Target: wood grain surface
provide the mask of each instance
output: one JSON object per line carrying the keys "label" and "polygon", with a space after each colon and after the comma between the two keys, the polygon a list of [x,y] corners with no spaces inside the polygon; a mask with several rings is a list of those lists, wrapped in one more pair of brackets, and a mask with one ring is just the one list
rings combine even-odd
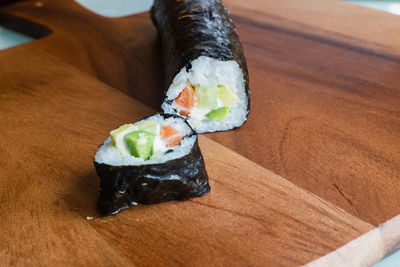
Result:
{"label": "wood grain surface", "polygon": [[[1,258],[0,263],[9,265],[32,264],[120,264],[135,263],[141,265],[178,265],[190,262],[195,265],[222,264],[231,265],[302,264],[325,254],[373,228],[373,226],[360,220],[320,198],[299,188],[286,180],[203,136],[200,140],[212,186],[212,192],[205,197],[184,202],[175,202],[157,205],[133,207],[116,216],[99,217],[96,208],[99,182],[93,167],[93,156],[108,131],[123,123],[134,121],[153,113],[151,109],[73,68],[39,49],[28,50],[21,47],[1,52],[0,64],[13,61],[12,65],[0,73],[1,87],[0,111],[2,126],[2,137],[0,141],[2,165],[1,172],[1,228],[0,243],[5,256]],[[95,217],[91,221],[85,217]]]}
{"label": "wood grain surface", "polygon": [[[307,5],[289,0],[275,5],[268,1],[250,1],[248,6],[239,1],[225,1],[231,10],[244,46],[248,62],[253,99],[251,116],[246,127],[237,131],[219,134],[210,134],[209,137],[268,169],[287,178],[296,184],[328,200],[349,212],[375,225],[382,223],[400,212],[400,138],[400,98],[399,85],[400,55],[397,51],[396,38],[392,36],[393,25],[400,25],[400,18],[329,0],[324,8],[314,0]],[[39,47],[126,93],[145,104],[158,110],[162,92],[161,84],[162,74],[156,33],[147,13],[116,19],[105,18],[91,13],[72,1],[44,1],[41,8],[34,7],[35,2],[28,1],[6,8],[7,12],[39,23],[53,30],[53,35],[30,44],[25,47]],[[379,17],[377,27],[357,27],[358,35],[351,27],[347,33],[341,23],[351,15],[356,22],[357,16]],[[337,23],[323,23],[323,27],[315,22],[333,9],[344,11],[333,13]],[[302,12],[306,12],[312,19],[306,20]],[[255,138],[262,146],[254,146]],[[378,26],[381,34],[375,33]]]}
{"label": "wood grain surface", "polygon": [[[51,34],[35,41],[0,52],[0,184],[1,216],[0,223],[0,264],[17,265],[25,264],[42,265],[66,264],[165,265],[297,265],[306,263],[328,253],[400,213],[400,77],[400,61],[399,36],[394,33],[400,24],[400,18],[338,1],[294,1],[226,0],[238,29],[248,61],[252,94],[251,115],[244,127],[230,132],[204,135],[199,139],[211,180],[212,192],[205,197],[189,201],[134,207],[116,216],[104,218],[98,217],[95,206],[98,195],[98,180],[93,169],[93,156],[109,130],[125,123],[137,120],[158,110],[162,94],[162,69],[156,32],[147,13],[120,18],[105,18],[92,13],[70,0],[47,1],[24,1],[4,7],[0,13],[17,27],[22,18],[37,24],[24,24],[26,31],[49,30]],[[370,18],[376,23],[361,27],[363,21]]]}
{"label": "wood grain surface", "polygon": [[155,108],[159,108],[162,97],[162,68],[160,60],[161,53],[155,28],[152,24],[148,12],[121,18],[109,18],[98,15],[89,11],[72,0],[64,0],[54,1],[38,1],[42,4],[37,7],[37,1],[24,1],[4,8],[3,13],[35,22],[44,26],[53,31],[50,36],[23,45],[28,49],[35,47],[43,49],[72,65],[108,84],[134,97],[143,103]]}

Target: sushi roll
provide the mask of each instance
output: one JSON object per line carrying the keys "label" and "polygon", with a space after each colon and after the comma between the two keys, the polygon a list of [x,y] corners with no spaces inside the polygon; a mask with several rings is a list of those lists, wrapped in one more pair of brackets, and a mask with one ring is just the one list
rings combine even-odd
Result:
{"label": "sushi roll", "polygon": [[199,148],[197,136],[183,118],[178,116],[165,114],[157,114],[133,124],[126,124],[110,132],[110,135],[99,148],[96,154],[94,163],[96,171],[100,179],[100,197],[98,203],[98,208],[103,215],[114,214],[132,205],[159,203],[174,200],[184,200],[194,197],[202,196],[210,190],[208,179],[203,158]]}
{"label": "sushi roll", "polygon": [[165,72],[165,96],[161,107],[164,113],[175,114],[185,117],[195,132],[200,133],[230,130],[240,126],[246,121],[249,114],[250,98],[248,72],[242,46],[232,20],[229,13],[220,0],[155,0],[150,13],[153,21],[157,28],[163,51],[163,64]]}

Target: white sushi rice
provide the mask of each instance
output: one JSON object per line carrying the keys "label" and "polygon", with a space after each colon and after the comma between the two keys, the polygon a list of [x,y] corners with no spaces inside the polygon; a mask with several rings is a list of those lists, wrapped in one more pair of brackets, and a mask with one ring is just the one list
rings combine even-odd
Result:
{"label": "white sushi rice", "polygon": [[232,89],[238,99],[231,107],[228,116],[224,122],[213,120],[207,117],[200,119],[197,115],[202,112],[193,112],[197,114],[189,115],[187,120],[191,127],[198,133],[228,130],[240,126],[246,121],[248,110],[248,101],[245,90],[245,82],[243,73],[236,61],[221,61],[208,57],[202,56],[191,62],[192,66],[188,73],[185,67],[176,75],[172,83],[167,91],[166,98],[162,105],[164,113],[174,114],[179,115],[172,104],[170,104],[166,101],[174,100],[187,85],[189,83],[195,86],[216,88],[220,85],[224,85]]}
{"label": "white sushi rice", "polygon": [[[192,149],[197,138],[195,135],[191,135],[193,132],[187,124],[183,122],[183,119],[171,117],[164,120],[164,118],[159,113],[144,120],[138,122],[135,124],[142,122],[146,120],[156,120],[161,126],[165,125],[169,125],[173,127],[185,136],[181,141],[179,146],[172,147],[167,149],[167,150],[171,149],[172,151],[162,155],[156,160],[146,160],[132,156],[126,156],[117,149],[112,143],[111,137],[106,138],[104,142],[100,147],[96,154],[95,158],[95,162],[102,164],[105,164],[113,166],[134,166],[164,163],[171,160],[183,157],[190,153],[191,149]],[[156,146],[156,141],[154,145]]]}

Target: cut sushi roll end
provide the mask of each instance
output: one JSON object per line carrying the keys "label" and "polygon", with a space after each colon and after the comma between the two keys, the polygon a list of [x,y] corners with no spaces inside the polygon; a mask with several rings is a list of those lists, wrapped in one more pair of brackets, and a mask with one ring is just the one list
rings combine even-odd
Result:
{"label": "cut sushi roll end", "polygon": [[133,124],[126,124],[110,132],[110,136],[96,154],[96,161],[102,163],[118,166],[126,165],[149,164],[162,163],[173,158],[187,153],[189,148],[194,144],[195,139],[193,136],[193,132],[190,127],[186,123],[182,123],[181,119],[171,116],[164,120],[161,115],[156,115]]}
{"label": "cut sushi roll end", "polygon": [[240,126],[246,121],[248,113],[248,105],[249,97],[245,89],[246,83],[239,65],[234,61],[224,61],[202,56],[190,63],[191,68],[185,67],[176,75],[166,94],[166,98],[162,106],[165,113],[175,114],[186,117],[188,122],[195,131],[199,133],[229,130]]}
{"label": "cut sushi roll end", "polygon": [[183,118],[173,115],[157,114],[133,124],[126,124],[110,132],[110,136],[99,149],[95,157],[95,169],[101,180],[100,195],[98,206],[100,211],[104,214],[114,214],[125,208],[138,203],[149,204],[175,200],[182,200],[203,195],[210,190],[208,179],[203,160],[198,144],[197,137]]}

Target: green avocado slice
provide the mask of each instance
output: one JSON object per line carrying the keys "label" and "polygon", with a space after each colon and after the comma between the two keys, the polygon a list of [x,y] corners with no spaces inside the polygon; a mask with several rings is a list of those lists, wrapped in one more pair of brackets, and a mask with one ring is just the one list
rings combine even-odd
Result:
{"label": "green avocado slice", "polygon": [[223,105],[228,106],[232,104],[236,101],[237,98],[233,91],[228,87],[223,85],[218,85],[219,90],[218,94],[218,98],[219,98]]}
{"label": "green avocado slice", "polygon": [[210,109],[214,109],[217,107],[217,103],[218,91],[216,88],[202,87],[196,87],[195,90],[196,94],[198,97],[198,102],[199,100],[197,107],[201,108]]}
{"label": "green avocado slice", "polygon": [[153,120],[146,120],[136,124],[134,125],[137,126],[139,130],[142,130],[150,132],[156,134],[158,134],[159,130],[159,125],[157,121]]}
{"label": "green avocado slice", "polygon": [[213,110],[206,114],[206,118],[207,117],[211,119],[223,122],[226,118],[229,112],[230,108],[228,107],[223,107]]}
{"label": "green avocado slice", "polygon": [[156,135],[150,132],[141,130],[139,130],[127,134],[126,136],[125,134],[124,140],[126,143],[129,151],[133,156],[144,159],[144,160],[148,160],[151,155],[153,147],[154,140]]}
{"label": "green avocado slice", "polygon": [[134,125],[132,124],[125,124],[116,129],[111,131],[110,134],[113,145],[116,146],[118,137],[121,135],[119,134],[124,134],[124,131],[130,130],[128,129]]}

